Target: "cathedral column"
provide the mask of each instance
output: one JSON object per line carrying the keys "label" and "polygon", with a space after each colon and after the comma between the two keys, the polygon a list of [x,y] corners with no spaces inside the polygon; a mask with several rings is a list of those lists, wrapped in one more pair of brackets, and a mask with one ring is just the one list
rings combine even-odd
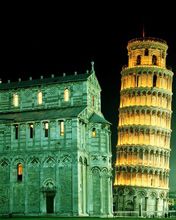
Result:
{"label": "cathedral column", "polygon": [[72,179],[72,197],[73,211],[72,209],[73,213],[73,216],[77,216],[79,213],[79,204],[78,200],[79,202],[78,189],[79,191],[78,186],[78,182],[80,185],[80,181],[78,175],[79,164],[77,156],[78,158],[78,156],[74,154],[73,157],[74,158],[75,158],[73,163],[72,164],[72,174],[73,172]]}
{"label": "cathedral column", "polygon": [[108,178],[107,182],[108,180],[108,196],[109,194],[108,199],[108,213],[110,216],[112,212],[113,214],[113,208],[112,210],[113,204],[112,203],[113,199],[112,192],[112,176],[110,175],[106,178]]}
{"label": "cathedral column", "polygon": [[[61,202],[59,198],[60,192],[60,187],[55,188],[57,189],[57,191],[55,197],[55,212],[58,213],[60,209],[60,204],[62,201]],[[56,163],[55,169],[55,173],[56,183],[60,184],[59,183],[59,181],[60,171],[58,166]],[[60,162],[60,157],[59,160]]]}
{"label": "cathedral column", "polygon": [[83,212],[85,214],[87,214],[87,207],[86,209],[87,205],[87,163],[84,162],[83,169],[83,201],[84,199]]}
{"label": "cathedral column", "polygon": [[25,174],[27,175],[24,175],[24,179],[25,185],[24,183],[25,197],[25,213],[28,213],[28,165],[26,162],[25,167]]}
{"label": "cathedral column", "polygon": [[[46,213],[46,195],[44,191],[41,191],[40,194],[40,213],[42,214]],[[43,173],[43,167],[41,163],[40,172],[40,188],[42,188]]]}
{"label": "cathedral column", "polygon": [[10,176],[9,183],[9,196],[10,194],[9,199],[9,214],[13,212],[13,207],[14,209],[13,204],[13,165],[11,164],[9,164],[10,168],[9,169],[10,173],[9,178]]}
{"label": "cathedral column", "polygon": [[104,212],[104,198],[103,200],[104,194],[103,196],[104,193],[102,185],[103,185],[103,179],[102,175],[104,174],[100,173],[100,201],[101,199],[100,204],[100,213],[103,214]]}

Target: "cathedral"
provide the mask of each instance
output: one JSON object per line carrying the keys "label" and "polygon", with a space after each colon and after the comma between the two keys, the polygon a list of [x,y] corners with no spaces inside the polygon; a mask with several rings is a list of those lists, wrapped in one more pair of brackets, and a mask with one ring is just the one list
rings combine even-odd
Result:
{"label": "cathedral", "polygon": [[[101,99],[100,95],[101,89],[94,70],[93,62],[91,70],[83,74],[65,75],[57,77],[52,74],[50,78],[43,78],[33,80],[31,76],[27,82],[20,79],[16,82],[0,83],[0,216],[40,216],[44,215],[59,216],[112,216],[112,180],[110,128],[110,124],[104,117],[101,111]],[[162,114],[169,116],[170,112],[169,109],[161,110]],[[160,92],[162,96],[170,96],[169,90]],[[168,149],[161,149],[161,152],[168,155]],[[165,71],[165,76],[171,76],[170,72]],[[169,133],[167,128],[163,131]]]}
{"label": "cathedral", "polygon": [[123,67],[121,73],[121,85],[120,98],[119,117],[118,132],[117,157],[115,167],[114,198],[114,211],[120,214],[126,212],[126,215],[137,215],[145,217],[164,216],[168,212],[169,170],[170,145],[171,129],[171,118],[172,112],[171,108],[173,72],[166,66],[167,44],[164,40],[155,38],[144,37],[130,40],[127,45],[128,55],[128,66]]}

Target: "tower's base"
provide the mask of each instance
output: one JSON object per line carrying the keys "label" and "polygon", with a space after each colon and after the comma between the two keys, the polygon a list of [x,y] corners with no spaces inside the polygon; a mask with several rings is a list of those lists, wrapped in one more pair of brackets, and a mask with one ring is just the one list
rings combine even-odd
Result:
{"label": "tower's base", "polygon": [[151,188],[127,186],[115,186],[114,189],[114,215],[121,216],[139,216],[143,217],[166,216],[168,212],[168,197],[167,199],[168,190],[165,189]]}

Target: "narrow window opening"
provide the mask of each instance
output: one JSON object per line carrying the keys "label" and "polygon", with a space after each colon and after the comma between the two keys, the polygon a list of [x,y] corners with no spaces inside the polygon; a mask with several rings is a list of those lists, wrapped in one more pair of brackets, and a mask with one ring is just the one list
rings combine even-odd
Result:
{"label": "narrow window opening", "polygon": [[14,107],[18,107],[19,105],[19,98],[17,94],[14,94],[13,97],[13,103]]}
{"label": "narrow window opening", "polygon": [[137,56],[136,65],[140,65],[141,63],[141,55],[139,55]]}
{"label": "narrow window opening", "polygon": [[92,96],[92,105],[94,108],[94,103],[95,99],[94,101],[94,96]]}
{"label": "narrow window opening", "polygon": [[23,167],[21,163],[20,162],[17,166],[17,180],[21,182],[22,181]]}
{"label": "narrow window opening", "polygon": [[153,65],[157,65],[157,58],[154,54],[152,57],[152,63]]}
{"label": "narrow window opening", "polygon": [[141,151],[139,151],[139,158],[142,159],[143,159],[143,152]]}
{"label": "narrow window opening", "polygon": [[64,136],[64,121],[60,121],[60,136]]}
{"label": "narrow window opening", "polygon": [[157,79],[157,75],[155,75],[157,74],[153,75],[153,87],[156,87]]}
{"label": "narrow window opening", "polygon": [[29,125],[30,133],[30,138],[33,138],[34,134],[34,125],[32,124]]}
{"label": "narrow window opening", "polygon": [[38,104],[41,105],[43,100],[41,99],[43,99],[42,94],[42,92],[39,92],[38,95]]}
{"label": "narrow window opening", "polygon": [[144,55],[147,56],[149,55],[149,50],[147,49],[145,49],[145,51]]}
{"label": "narrow window opening", "polygon": [[70,95],[69,89],[65,89],[64,92],[64,101],[68,102],[69,101]]}
{"label": "narrow window opening", "polygon": [[96,137],[96,129],[94,127],[92,130],[92,137]]}
{"label": "narrow window opening", "polygon": [[18,139],[19,133],[19,127],[16,123],[16,125],[14,125],[15,133],[15,139]]}
{"label": "narrow window opening", "polygon": [[136,78],[136,87],[140,86],[139,85],[139,75],[137,75]]}
{"label": "narrow window opening", "polygon": [[162,53],[162,57],[164,60],[165,55],[164,50]]}
{"label": "narrow window opening", "polygon": [[49,126],[48,122],[45,122],[44,125],[44,136],[47,137],[48,137],[48,130]]}

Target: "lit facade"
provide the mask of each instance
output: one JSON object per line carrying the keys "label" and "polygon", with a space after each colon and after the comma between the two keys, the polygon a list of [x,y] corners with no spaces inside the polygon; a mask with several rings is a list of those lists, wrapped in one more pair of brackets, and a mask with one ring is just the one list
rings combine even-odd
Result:
{"label": "lit facade", "polygon": [[129,41],[127,46],[128,54],[128,66],[123,67],[121,73],[121,83],[120,100],[117,149],[115,171],[114,194],[114,207],[115,211],[135,211],[141,215],[145,216],[156,215],[164,215],[168,209],[169,171],[170,143],[171,131],[171,118],[172,84],[173,72],[166,68],[166,58],[168,46],[166,42],[162,40],[153,38],[140,38]]}
{"label": "lit facade", "polygon": [[69,216],[112,216],[112,180],[110,133],[110,123],[106,121],[101,111],[100,87],[92,63],[92,70],[84,74],[66,75],[59,77],[43,78],[36,80],[14,82],[0,83],[0,215],[44,215]]}

